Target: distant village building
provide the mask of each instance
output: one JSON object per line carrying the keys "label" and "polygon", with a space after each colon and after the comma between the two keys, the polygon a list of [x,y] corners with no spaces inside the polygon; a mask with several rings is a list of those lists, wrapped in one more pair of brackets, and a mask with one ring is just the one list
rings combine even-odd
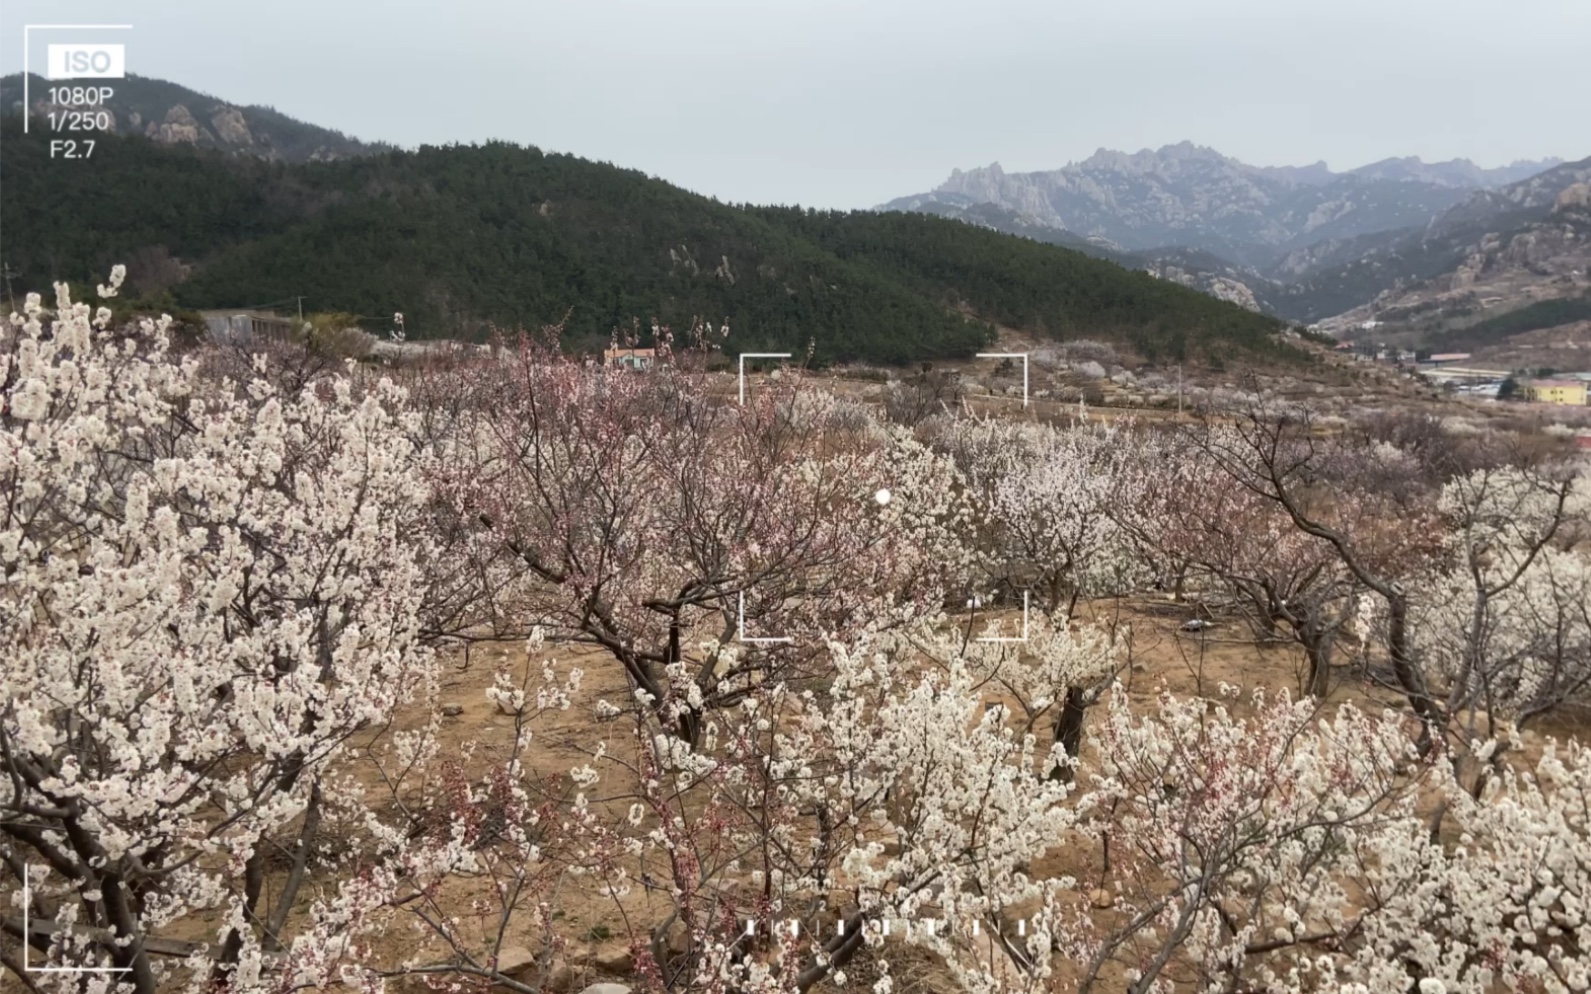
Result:
{"label": "distant village building", "polygon": [[652,368],[656,363],[656,350],[650,348],[646,349],[624,348],[608,348],[603,351],[604,365],[615,366],[621,366],[632,369],[642,370]]}
{"label": "distant village building", "polygon": [[1464,366],[1444,365],[1424,372],[1429,378],[1439,378],[1456,379],[1481,382],[1501,382],[1511,374],[1508,369],[1479,366]]}
{"label": "distant village building", "polygon": [[1501,396],[1502,381],[1473,382],[1457,381],[1448,381],[1458,383],[1456,391],[1463,395],[1482,398],[1495,401]]}
{"label": "distant village building", "polygon": [[1440,366],[1452,363],[1465,361],[1471,358],[1471,353],[1440,353],[1429,356],[1426,361],[1431,364],[1436,366]]}
{"label": "distant village building", "polygon": [[1587,402],[1587,383],[1573,380],[1552,379],[1550,380],[1527,380],[1522,383],[1521,387],[1527,399],[1534,402],[1562,405],[1585,406]]}
{"label": "distant village building", "polygon": [[434,356],[458,355],[470,352],[481,354],[491,354],[493,345],[485,343],[468,343],[445,339],[431,339],[418,341],[404,341],[376,340],[371,347],[371,354],[384,359],[397,360],[414,360]]}
{"label": "distant village building", "polygon": [[245,309],[200,311],[211,339],[222,344],[241,344],[257,341],[289,338],[293,331],[293,320],[268,311]]}

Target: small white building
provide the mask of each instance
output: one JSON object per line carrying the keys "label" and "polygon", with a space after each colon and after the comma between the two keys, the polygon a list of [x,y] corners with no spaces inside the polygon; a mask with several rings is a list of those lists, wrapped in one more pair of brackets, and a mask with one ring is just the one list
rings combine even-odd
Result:
{"label": "small white building", "polygon": [[210,310],[200,312],[205,321],[210,338],[219,344],[242,344],[256,341],[291,337],[293,329],[293,320],[270,311],[246,309]]}

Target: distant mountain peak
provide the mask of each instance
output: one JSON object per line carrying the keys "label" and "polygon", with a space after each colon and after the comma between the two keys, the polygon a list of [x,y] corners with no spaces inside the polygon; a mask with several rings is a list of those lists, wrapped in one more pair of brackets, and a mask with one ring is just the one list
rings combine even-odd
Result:
{"label": "distant mountain peak", "polygon": [[1086,159],[1050,171],[1006,172],[998,162],[968,170],[956,169],[932,192],[908,199],[916,210],[925,202],[996,205],[1084,237],[1104,238],[1132,250],[1184,244],[1255,266],[1265,266],[1281,253],[1327,237],[1346,238],[1397,228],[1421,226],[1474,191],[1499,188],[1551,168],[1550,162],[1522,162],[1487,170],[1464,158],[1428,164],[1418,156],[1393,157],[1340,173],[1333,173],[1324,159],[1306,166],[1253,166],[1186,139],[1176,143],[1130,153],[1101,147]]}
{"label": "distant mountain peak", "polygon": [[1143,148],[1133,154],[1101,147],[1093,155],[1079,163],[1070,164],[1061,171],[1072,169],[1085,171],[1100,170],[1110,170],[1130,172],[1147,172],[1167,164],[1194,161],[1206,161],[1221,164],[1233,162],[1214,149],[1196,144],[1188,139],[1175,144],[1164,145],[1157,149]]}
{"label": "distant mountain peak", "polygon": [[1428,163],[1416,155],[1388,158],[1350,170],[1348,174],[1368,178],[1423,182],[1451,188],[1484,189],[1501,187],[1526,179],[1562,164],[1563,160],[1555,158],[1537,161],[1519,160],[1507,166],[1488,169],[1479,166],[1468,158],[1455,158],[1445,161]]}
{"label": "distant mountain peak", "polygon": [[1226,157],[1211,147],[1196,144],[1190,140],[1185,140],[1175,144],[1163,146],[1158,150],[1157,154],[1163,156],[1185,158],[1211,158],[1226,161]]}

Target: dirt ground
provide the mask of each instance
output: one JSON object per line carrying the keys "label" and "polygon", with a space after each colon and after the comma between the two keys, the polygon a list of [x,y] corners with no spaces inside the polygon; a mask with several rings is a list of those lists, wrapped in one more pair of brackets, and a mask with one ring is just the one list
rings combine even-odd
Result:
{"label": "dirt ground", "polygon": [[[1134,700],[1149,703],[1163,687],[1179,695],[1213,694],[1219,684],[1297,692],[1301,679],[1302,654],[1286,643],[1256,644],[1239,618],[1221,619],[1201,633],[1182,633],[1179,626],[1194,614],[1191,604],[1171,602],[1165,594],[1084,604],[1081,619],[1105,626],[1131,625],[1131,639],[1121,679]],[[507,755],[513,743],[514,721],[485,698],[497,662],[507,658],[522,666],[526,658],[521,646],[476,645],[466,666],[461,655],[448,660],[441,699],[462,709],[441,725],[443,755],[471,756],[467,765],[477,771]],[[628,693],[622,671],[606,653],[569,645],[545,648],[532,663],[537,670],[545,657],[584,668],[581,692],[571,708],[539,719],[523,758],[530,767],[543,772],[563,772],[587,762],[593,728],[603,724],[595,709],[597,699],[620,700]],[[573,991],[590,982],[626,979],[629,959],[615,902],[604,896],[566,888],[557,904],[567,934],[575,937],[568,950],[560,986]],[[898,990],[945,990],[944,968],[930,956],[896,942],[888,951]],[[375,943],[376,958],[394,961],[421,952],[443,958],[445,949],[405,930],[387,935]],[[1352,700],[1365,706],[1394,699],[1391,693],[1350,677],[1343,669],[1332,701]],[[1089,879],[1091,868],[1060,852],[1033,870]],[[448,887],[449,898],[459,906],[490,893],[484,881],[459,881]],[[878,970],[865,956],[851,970],[847,991],[867,988],[857,982]],[[528,946],[535,937],[525,921],[507,932],[504,946]],[[642,910],[641,920],[657,920],[661,901],[644,892],[631,898],[653,906]],[[400,716],[398,728],[419,728],[422,715]],[[608,723],[615,734],[625,735],[622,723]],[[627,747],[622,741],[611,741],[613,750]]]}
{"label": "dirt ground", "polygon": [[[1150,373],[1160,378],[1157,386],[1099,380],[1029,361],[1027,404],[1023,403],[1022,361],[1014,360],[1002,372],[1001,361],[992,357],[932,362],[931,374],[952,373],[962,378],[965,412],[983,416],[1067,423],[1084,414],[1091,422],[1130,419],[1145,423],[1192,422],[1198,415],[1202,391],[1266,390],[1281,398],[1310,405],[1321,414],[1354,414],[1373,409],[1396,410],[1444,418],[1454,416],[1481,422],[1524,418],[1548,423],[1542,412],[1453,394],[1404,376],[1387,364],[1365,363],[1310,342],[1302,345],[1319,360],[1311,365],[1269,363],[1221,368],[1202,362],[1147,367],[1124,348],[1116,350],[1121,368],[1139,374]],[[834,369],[788,372],[818,381],[825,391],[881,408],[889,379],[908,380],[919,371],[838,367]],[[1001,328],[991,353],[1032,353],[1066,346],[1009,328]],[[740,378],[734,370],[708,375],[709,390],[731,403],[739,396]],[[770,383],[769,372],[754,366],[746,374],[747,397]],[[1532,348],[1549,345],[1521,335],[1519,342]],[[1591,346],[1590,340],[1566,345],[1574,353]],[[1184,395],[1179,405],[1176,384],[1180,378]],[[1565,344],[1553,337],[1553,347]]]}

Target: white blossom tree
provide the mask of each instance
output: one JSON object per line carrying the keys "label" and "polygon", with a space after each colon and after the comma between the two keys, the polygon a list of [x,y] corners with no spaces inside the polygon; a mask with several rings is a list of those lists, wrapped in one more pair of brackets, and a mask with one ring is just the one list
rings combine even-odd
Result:
{"label": "white blossom tree", "polygon": [[1530,720],[1580,693],[1591,678],[1591,560],[1567,547],[1584,521],[1585,508],[1575,495],[1576,474],[1568,467],[1529,470],[1509,467],[1477,471],[1454,479],[1444,488],[1439,506],[1452,522],[1446,562],[1429,574],[1418,591],[1414,640],[1422,661],[1445,692],[1448,713],[1485,710],[1486,726],[1469,729],[1469,737],[1490,740],[1504,733],[1497,719]]}
{"label": "white blossom tree", "polygon": [[1311,412],[1301,407],[1256,402],[1230,413],[1230,423],[1206,423],[1190,432],[1190,440],[1235,485],[1279,508],[1299,531],[1333,548],[1344,570],[1378,599],[1385,622],[1383,637],[1395,684],[1424,725],[1420,745],[1428,750],[1445,727],[1446,716],[1410,643],[1411,581],[1433,561],[1439,550],[1442,524],[1426,474],[1413,457],[1388,441],[1367,445],[1316,430]]}
{"label": "white blossom tree", "polygon": [[1121,525],[1118,513],[1140,501],[1146,482],[1142,461],[1133,456],[1138,443],[1128,427],[1085,425],[1063,428],[1040,424],[972,420],[956,422],[945,430],[938,442],[952,454],[966,478],[979,510],[979,561],[992,583],[1013,591],[1032,591],[1043,611],[1070,617],[1079,600],[1130,591],[1145,579],[1146,570],[1129,533]]}
{"label": "white blossom tree", "polygon": [[[348,738],[427,684],[431,657],[416,635],[423,592],[420,503],[426,492],[404,430],[403,394],[384,381],[356,390],[347,377],[286,397],[262,381],[201,386],[195,360],[170,356],[164,322],[125,333],[110,330],[108,310],[71,302],[63,285],[51,318],[36,295],[1,330],[0,488],[6,496],[0,530],[0,636],[7,648],[0,663],[0,864],[9,883],[5,925],[15,935],[23,912],[44,929],[22,936],[40,962],[112,967],[119,973],[94,975],[101,988],[143,992],[214,983],[249,988],[265,953],[287,953],[317,977],[336,969],[310,935],[289,944],[282,929],[300,891],[319,827],[336,818],[364,819],[327,780]],[[201,944],[177,968],[156,958],[162,926],[204,910],[219,915],[219,949]],[[268,904],[261,893],[267,860],[281,857],[291,871]]]}

